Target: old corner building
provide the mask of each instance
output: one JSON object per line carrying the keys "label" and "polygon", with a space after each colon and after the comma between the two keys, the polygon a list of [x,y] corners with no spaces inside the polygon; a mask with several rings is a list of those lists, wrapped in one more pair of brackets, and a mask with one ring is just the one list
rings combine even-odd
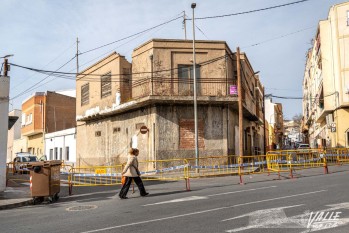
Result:
{"label": "old corner building", "polygon": [[[136,145],[140,150],[140,160],[156,160],[178,158],[195,158],[194,137],[193,79],[192,41],[185,40],[153,39],[134,49],[132,56],[132,64],[127,61],[124,56],[117,53],[113,53],[81,72],[77,77],[76,85],[77,91],[77,165],[97,165],[118,164],[126,161],[128,147]],[[200,156],[213,156],[234,155],[238,154],[239,146],[238,110],[236,56],[224,41],[196,41],[196,61],[198,116],[198,127],[199,149]],[[264,90],[246,55],[241,53],[241,67],[244,126],[244,154],[251,155],[264,152],[264,123],[263,102]],[[143,126],[147,127],[148,132],[141,134],[139,129]]]}
{"label": "old corner building", "polygon": [[331,7],[328,15],[328,19],[320,21],[318,27],[313,43],[313,47],[308,50],[303,84],[304,97],[303,95],[303,125],[302,130],[308,138],[311,147],[349,147],[349,51],[349,2],[345,2]]}

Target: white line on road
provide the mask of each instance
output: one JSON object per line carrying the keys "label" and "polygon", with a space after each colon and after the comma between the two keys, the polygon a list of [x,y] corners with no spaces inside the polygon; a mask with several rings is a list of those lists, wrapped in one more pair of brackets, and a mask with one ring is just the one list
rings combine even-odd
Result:
{"label": "white line on road", "polygon": [[267,187],[258,188],[252,189],[242,190],[229,192],[216,194],[207,195],[208,197],[212,196],[216,196],[229,194],[238,193],[250,191],[262,190],[263,189],[275,188],[278,186],[269,186]]}
{"label": "white line on road", "polygon": [[145,206],[150,206],[162,204],[176,203],[181,202],[197,200],[201,200],[206,199],[209,197],[223,195],[238,193],[252,191],[260,190],[265,189],[271,188],[275,188],[278,186],[270,186],[266,187],[252,189],[242,190],[229,192],[214,194],[209,195],[205,196],[194,196],[177,199],[175,199],[167,201],[160,202],[148,204],[142,205]]}
{"label": "white line on road", "polygon": [[318,193],[325,192],[328,190],[318,190],[320,191],[316,191],[310,192],[297,194],[280,197],[267,199],[245,203],[238,204],[230,206],[222,207],[211,209],[195,212],[167,217],[149,220],[142,221],[138,222],[120,225],[104,228],[98,229],[82,232],[80,233],[88,233],[99,232],[114,229],[130,226],[138,225],[148,223],[161,221],[165,220],[178,218],[188,216],[206,213],[216,211],[232,208],[259,203],[267,202],[271,201],[284,199],[301,196],[313,194]]}

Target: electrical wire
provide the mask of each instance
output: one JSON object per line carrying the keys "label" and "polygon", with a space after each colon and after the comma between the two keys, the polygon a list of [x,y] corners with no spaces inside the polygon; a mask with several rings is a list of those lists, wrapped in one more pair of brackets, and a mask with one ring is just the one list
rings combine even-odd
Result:
{"label": "electrical wire", "polygon": [[[144,34],[140,34],[135,37],[116,47],[112,49],[107,52],[100,55],[95,58],[92,59],[80,65],[80,67],[84,66],[89,63],[91,63],[91,62],[96,60],[106,55],[111,53],[117,49],[121,47],[142,36],[144,36]],[[161,25],[163,26],[159,28],[156,32],[162,29],[165,25]],[[170,18],[176,17],[180,14],[178,14],[172,17]],[[75,68],[69,71],[70,72],[72,71],[75,70]],[[150,32],[148,31],[144,33]]]}
{"label": "electrical wire", "polygon": [[182,16],[179,16],[175,18],[162,23],[157,25],[144,30],[125,37],[109,43],[105,44],[89,50],[79,53],[79,55],[82,55],[99,49],[110,45],[127,39],[138,35],[143,33],[154,29],[167,24],[172,22],[180,18],[182,18]]}
{"label": "electrical wire", "polygon": [[[312,1],[310,0],[299,0],[301,1],[292,2],[280,5],[277,5],[269,7],[252,10],[241,12],[229,14],[213,16],[203,17],[199,17],[195,18],[195,20],[210,19],[216,18],[220,18],[234,16],[240,15],[253,13],[263,11],[279,8],[283,7],[297,4],[309,1]],[[186,20],[192,20],[191,18],[187,18]]]}
{"label": "electrical wire", "polygon": [[[102,76],[106,74],[93,74],[89,73],[85,74],[85,73],[65,72],[59,72],[58,70],[64,66],[64,65],[55,71],[41,70],[42,69],[32,68],[12,63],[9,63],[10,65],[24,69],[30,70],[36,72],[53,75],[53,74],[64,75],[69,75],[74,76],[78,75],[78,76],[82,75],[89,76]],[[179,68],[177,67],[175,68],[165,69],[161,70],[151,71],[147,71],[139,72],[129,73],[111,74],[111,76],[120,76],[129,75],[148,74],[155,74],[168,71],[178,70]],[[212,63],[213,62],[218,61],[227,57],[227,55],[222,55],[224,56],[214,58],[210,60],[205,61],[201,63],[197,63],[197,65],[207,65]],[[71,60],[67,62],[65,65],[69,63],[70,61],[76,57],[74,56]]]}
{"label": "electrical wire", "polygon": [[286,34],[276,37],[266,40],[260,42],[245,46],[240,47],[243,48],[248,48],[260,45],[261,44],[265,43],[279,39],[293,35],[297,33],[298,33],[308,30],[312,29],[317,27],[318,26],[314,26],[306,28],[296,31]]}
{"label": "electrical wire", "polygon": [[333,93],[326,95],[322,98],[316,97],[315,98],[313,97],[308,98],[300,97],[290,97],[280,96],[276,96],[272,94],[268,94],[264,95],[267,97],[268,96],[281,99],[296,100],[302,100],[304,99],[309,100],[307,99],[314,100],[324,100],[325,97],[328,97],[333,95],[337,93],[338,92],[333,92]]}
{"label": "electrical wire", "polygon": [[76,56],[76,54],[74,57],[69,60],[64,64],[54,71],[53,71],[44,78],[30,87],[18,94],[10,99],[11,100],[13,100],[33,90],[38,87],[36,86],[38,85],[48,78],[55,72],[56,72],[71,62]]}

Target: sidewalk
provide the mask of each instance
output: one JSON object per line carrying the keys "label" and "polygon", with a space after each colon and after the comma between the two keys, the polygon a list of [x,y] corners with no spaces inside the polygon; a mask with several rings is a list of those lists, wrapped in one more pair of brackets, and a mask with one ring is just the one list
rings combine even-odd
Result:
{"label": "sidewalk", "polygon": [[16,182],[9,180],[8,183],[8,188],[7,186],[4,192],[0,192],[0,210],[15,208],[23,206],[32,204],[32,200],[29,186],[24,186],[16,183]]}

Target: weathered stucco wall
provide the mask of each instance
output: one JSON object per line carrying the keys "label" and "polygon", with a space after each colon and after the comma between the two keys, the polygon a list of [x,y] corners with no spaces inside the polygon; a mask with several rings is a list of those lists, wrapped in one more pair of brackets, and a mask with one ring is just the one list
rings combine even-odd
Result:
{"label": "weathered stucco wall", "polygon": [[151,131],[146,134],[139,134],[139,126],[144,125],[148,127],[152,125],[153,119],[152,108],[144,108],[116,116],[92,122],[88,122],[77,127],[77,164],[82,166],[85,165],[105,165],[118,164],[126,162],[128,150],[131,146],[132,137],[136,135],[138,142],[138,148],[140,149],[139,160],[148,160],[152,159],[149,149],[152,143],[149,133],[153,133]]}

